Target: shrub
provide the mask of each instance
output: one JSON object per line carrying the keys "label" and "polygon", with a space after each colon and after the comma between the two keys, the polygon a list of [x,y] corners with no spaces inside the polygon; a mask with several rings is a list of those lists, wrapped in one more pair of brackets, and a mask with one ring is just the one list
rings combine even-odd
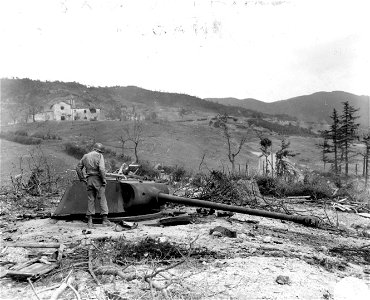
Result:
{"label": "shrub", "polygon": [[149,178],[155,178],[159,177],[160,174],[159,171],[154,168],[149,161],[143,161],[140,163],[140,167],[136,175],[143,176]]}
{"label": "shrub", "polygon": [[173,181],[181,181],[187,174],[187,172],[183,166],[179,166],[177,165],[175,166],[163,166],[163,169],[165,173],[171,175]]}
{"label": "shrub", "polygon": [[258,176],[256,180],[262,195],[271,196],[281,197],[288,196],[309,196],[313,197],[317,199],[326,198],[331,198],[333,190],[331,186],[327,182],[324,178],[318,177],[306,178],[305,182],[297,182],[289,183],[283,180],[278,178],[274,178],[266,176]]}
{"label": "shrub", "polygon": [[267,176],[257,176],[256,179],[257,184],[262,195],[281,196],[281,190],[279,190],[279,186],[277,178],[275,178]]}
{"label": "shrub", "polygon": [[20,130],[16,130],[14,133],[15,135],[24,136],[28,136],[28,132],[22,129],[18,129]]}
{"label": "shrub", "polygon": [[55,134],[51,134],[50,132],[46,133],[44,133],[40,131],[33,133],[32,136],[33,137],[39,138],[45,140],[61,140],[61,137]]}
{"label": "shrub", "polygon": [[116,159],[114,158],[108,158],[108,160],[107,158],[105,162],[106,164],[106,168],[107,172],[114,172],[121,167],[122,164]]}
{"label": "shrub", "polygon": [[[81,159],[83,155],[91,151],[93,147],[89,144],[82,144],[80,145],[76,143],[69,142],[64,144],[65,152],[70,155],[76,158]],[[104,157],[107,158],[116,157],[116,152],[115,152],[108,148],[105,148],[105,150]]]}
{"label": "shrub", "polygon": [[117,156],[118,159],[123,162],[130,162],[131,164],[132,160],[131,156],[126,155],[122,154],[121,154]]}
{"label": "shrub", "polygon": [[10,141],[26,145],[36,145],[41,144],[42,140],[37,138],[30,137],[23,135],[18,135],[11,133],[4,133],[0,135],[0,137]]}
{"label": "shrub", "polygon": [[185,177],[187,173],[184,167],[182,166],[176,166],[174,170],[171,174],[173,179],[173,181],[181,181]]}
{"label": "shrub", "polygon": [[85,145],[80,145],[73,143],[69,142],[64,145],[65,149],[64,149],[67,154],[72,156],[78,159],[81,159],[83,155],[89,152],[91,150]]}

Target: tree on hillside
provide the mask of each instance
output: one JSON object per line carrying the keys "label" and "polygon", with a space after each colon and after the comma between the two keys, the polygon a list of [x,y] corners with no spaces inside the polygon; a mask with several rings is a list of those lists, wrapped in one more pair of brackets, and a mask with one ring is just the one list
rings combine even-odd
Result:
{"label": "tree on hillside", "polygon": [[366,188],[368,183],[369,169],[369,165],[370,147],[370,132],[369,132],[365,135],[364,135],[361,141],[365,146],[365,150],[363,154],[364,162],[363,173],[364,178],[365,176],[365,186]]}
{"label": "tree on hillside", "polygon": [[288,171],[289,167],[286,159],[289,157],[293,157],[297,155],[297,153],[293,153],[292,151],[288,149],[290,146],[290,142],[287,142],[284,138],[281,142],[281,146],[279,150],[276,153],[276,175],[282,177],[280,176],[285,176]]}
{"label": "tree on hillside", "polygon": [[131,123],[128,124],[124,129],[125,136],[124,137],[125,141],[130,142],[132,142],[134,146],[133,148],[135,157],[135,162],[137,163],[139,162],[138,151],[139,146],[144,140],[144,134],[143,136],[144,131],[144,127],[142,122],[136,120]]}
{"label": "tree on hillside", "polygon": [[48,92],[48,91],[43,89],[43,83],[40,81],[34,81],[27,78],[14,81],[10,81],[6,82],[6,86],[1,88],[2,98],[10,100],[14,104],[13,108],[21,107],[21,110],[17,113],[24,114],[25,120],[27,122],[29,117],[32,117],[32,120],[35,121],[35,117],[37,113],[41,112],[43,108],[42,102]]}
{"label": "tree on hillside", "polygon": [[[240,152],[242,148],[246,141],[247,136],[243,135],[239,141],[240,142],[233,142],[233,141],[228,124],[228,120],[229,118],[227,114],[226,113],[222,115],[220,114],[216,115],[216,120],[213,125],[222,129],[223,136],[225,137],[227,144],[228,153],[227,155],[229,160],[231,164],[231,172],[235,174],[235,160],[237,156]],[[217,124],[217,126],[214,125]]]}
{"label": "tree on hillside", "polygon": [[260,149],[262,152],[262,156],[266,157],[265,158],[265,168],[264,173],[267,174],[268,172],[268,157],[271,153],[271,150],[272,142],[270,139],[266,138],[264,138],[260,137],[260,145],[261,145]]}
{"label": "tree on hillside", "polygon": [[348,101],[343,103],[343,112],[340,118],[340,125],[339,129],[341,137],[341,141],[340,142],[341,148],[343,155],[345,167],[345,174],[348,175],[348,168],[350,159],[353,152],[351,148],[355,140],[358,140],[358,129],[360,124],[354,121],[360,117],[354,115],[358,110],[351,106],[350,106]]}
{"label": "tree on hillside", "polygon": [[332,145],[331,146],[331,152],[332,152],[334,156],[333,161],[333,165],[335,174],[338,175],[340,162],[339,161],[339,151],[341,148],[341,137],[340,124],[340,120],[337,112],[336,109],[333,109],[333,113],[330,117],[332,120],[332,124],[327,132],[327,137],[330,137]]}

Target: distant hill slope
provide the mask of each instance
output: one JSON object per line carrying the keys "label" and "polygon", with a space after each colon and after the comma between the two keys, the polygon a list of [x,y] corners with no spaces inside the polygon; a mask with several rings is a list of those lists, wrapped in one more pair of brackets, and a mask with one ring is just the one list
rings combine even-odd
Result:
{"label": "distant hill slope", "polygon": [[113,115],[123,106],[129,107],[137,104],[143,111],[154,111],[155,107],[160,107],[190,110],[194,112],[203,111],[209,112],[213,114],[220,113],[226,113],[230,115],[249,117],[263,117],[263,113],[256,112],[247,108],[225,105],[209,101],[196,97],[184,94],[171,93],[152,91],[133,86],[123,87],[90,87],[74,82],[45,82],[27,79],[11,79],[3,78],[1,81],[1,95],[2,117],[6,118],[7,112],[11,109],[16,110],[17,114],[21,112],[26,113],[29,107],[44,107],[56,101],[68,101],[72,99],[76,105],[100,108],[108,115]]}
{"label": "distant hill slope", "polygon": [[359,109],[358,115],[360,116],[359,121],[362,126],[369,126],[370,105],[368,96],[360,96],[341,91],[334,91],[332,92],[319,92],[309,95],[301,96],[279,101],[268,103],[254,99],[244,99],[240,100],[235,98],[207,98],[206,100],[229,105],[238,106],[268,114],[287,114],[301,120],[308,122],[330,122],[330,116],[334,108],[340,113],[343,107],[342,102],[349,101],[350,105]]}

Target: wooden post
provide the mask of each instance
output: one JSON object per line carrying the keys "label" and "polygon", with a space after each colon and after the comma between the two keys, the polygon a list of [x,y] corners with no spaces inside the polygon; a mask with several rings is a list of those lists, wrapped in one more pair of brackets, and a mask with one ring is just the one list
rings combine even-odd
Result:
{"label": "wooden post", "polygon": [[274,168],[273,165],[274,167],[273,162],[273,154],[271,151],[271,176],[274,177]]}
{"label": "wooden post", "polygon": [[365,177],[366,163],[366,157],[364,154],[363,161],[363,177]]}
{"label": "wooden post", "polygon": [[355,167],[355,173],[357,176],[358,170],[358,165],[356,162]]}
{"label": "wooden post", "polygon": [[248,163],[246,163],[246,176],[249,176],[248,165]]}

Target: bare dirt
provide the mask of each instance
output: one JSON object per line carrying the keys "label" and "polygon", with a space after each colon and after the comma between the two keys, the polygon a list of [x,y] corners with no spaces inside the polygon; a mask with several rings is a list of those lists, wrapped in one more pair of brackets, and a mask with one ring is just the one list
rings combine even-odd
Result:
{"label": "bare dirt", "polygon": [[[247,215],[236,214],[231,217],[202,216],[196,213],[195,208],[176,207],[193,215],[192,224],[163,227],[154,226],[156,221],[139,222],[137,228],[119,232],[115,231],[115,226],[105,227],[97,224],[90,234],[84,234],[86,223],[79,221],[56,220],[49,218],[23,219],[16,220],[16,216],[20,214],[24,217],[25,210],[12,211],[10,205],[3,201],[1,221],[2,241],[2,254],[1,261],[26,261],[29,253],[35,249],[24,248],[4,247],[15,242],[56,242],[65,244],[67,248],[81,247],[97,239],[110,238],[135,242],[149,237],[159,241],[163,240],[175,245],[189,245],[195,240],[193,247],[202,247],[217,254],[187,259],[184,263],[168,271],[173,281],[168,289],[169,299],[367,299],[370,283],[370,258],[359,255],[355,251],[344,253],[331,251],[336,248],[359,249],[370,244],[370,238],[363,235],[370,227],[370,220],[355,214],[339,213],[338,217],[343,231],[326,230],[306,227],[294,223]],[[155,290],[152,295],[148,284],[141,279],[126,281],[112,275],[98,275],[101,285],[97,285],[87,271],[76,268],[74,274],[82,299],[163,299],[163,295]],[[6,277],[2,277],[0,299],[36,299],[29,284]],[[49,299],[54,291],[41,291],[46,287],[60,283],[70,269],[63,270],[59,269],[33,283],[40,299]],[[153,271],[154,262],[144,259],[128,266],[124,271],[128,274]],[[232,238],[210,234],[210,230],[218,225],[236,231],[238,237]],[[57,197],[49,198],[49,206],[43,207],[42,212],[47,214],[56,207]],[[72,292],[67,290],[60,299],[74,299]],[[113,298],[114,292],[118,296],[122,298]]]}

